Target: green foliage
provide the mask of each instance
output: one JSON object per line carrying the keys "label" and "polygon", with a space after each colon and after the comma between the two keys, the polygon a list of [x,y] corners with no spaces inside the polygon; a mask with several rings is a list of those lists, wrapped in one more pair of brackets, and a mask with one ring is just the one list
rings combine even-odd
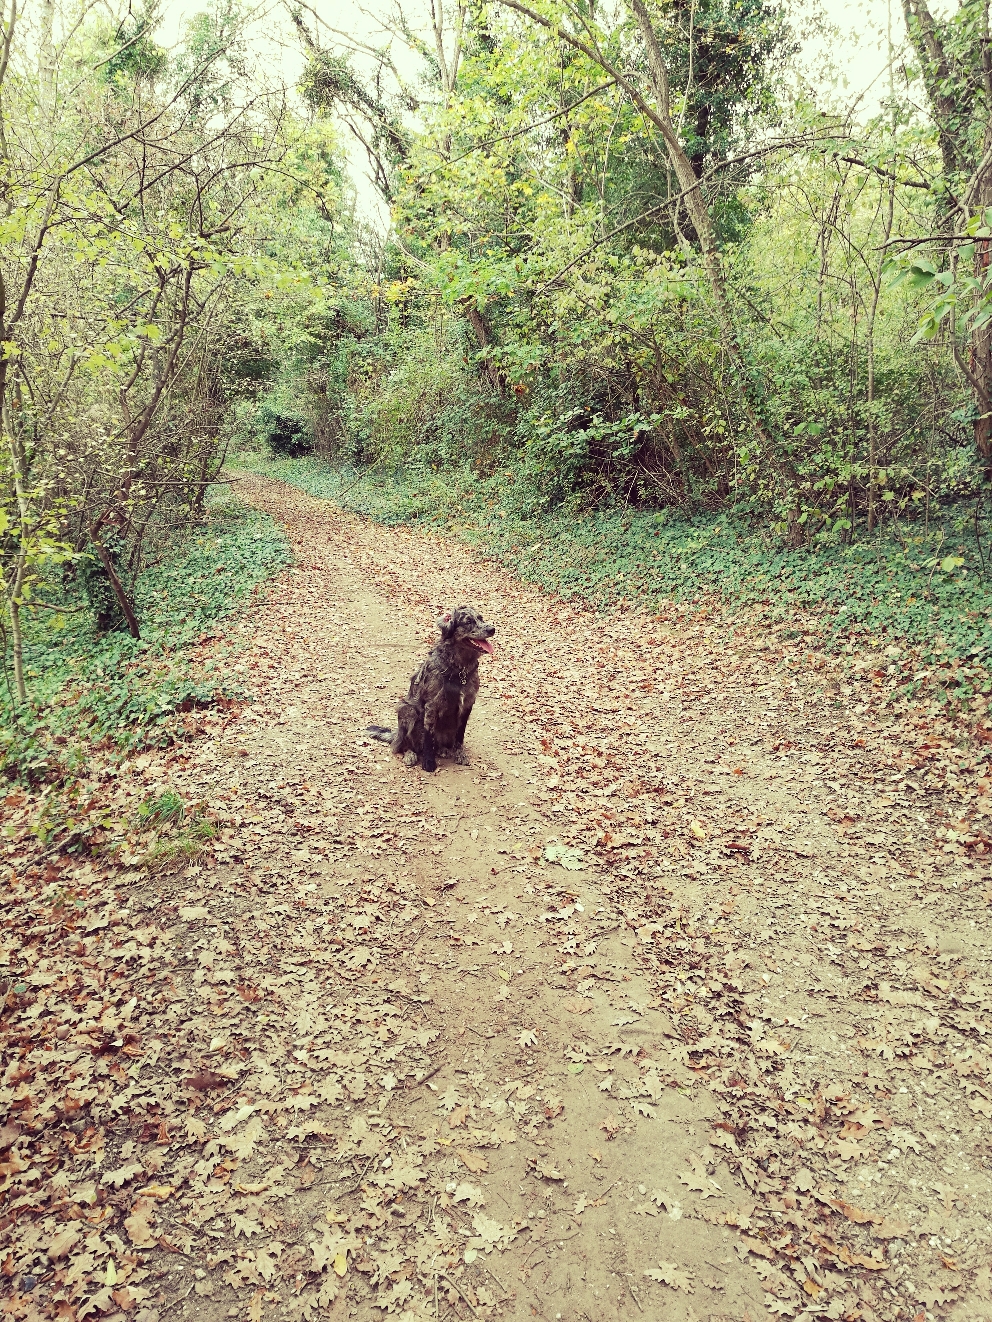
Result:
{"label": "green foliage", "polygon": [[153,827],[183,821],[186,815],[186,805],[181,795],[176,790],[165,790],[157,797],[143,801],[136,810],[136,819],[140,826]]}
{"label": "green foliage", "polygon": [[318,497],[338,500],[343,507],[387,524],[410,522],[440,526],[509,565],[527,581],[604,611],[627,604],[660,611],[668,602],[701,603],[715,598],[735,608],[760,606],[772,619],[787,620],[798,610],[814,612],[826,637],[835,647],[852,638],[872,637],[911,644],[926,664],[992,656],[992,575],[990,510],[975,517],[975,506],[943,509],[932,523],[895,524],[869,541],[788,551],[766,527],[727,513],[686,516],[676,512],[613,508],[583,512],[573,503],[535,515],[520,471],[502,470],[484,479],[468,468],[442,474],[426,471],[376,472],[363,480],[312,459],[266,464],[260,469]]}
{"label": "green foliage", "polygon": [[[376,78],[363,78],[357,62],[308,42],[307,94],[315,107],[346,106],[367,124],[378,184],[391,205],[393,229],[383,246],[365,249],[365,280],[351,269],[353,302],[367,311],[332,348],[319,348],[340,430],[323,457],[415,471],[512,468],[534,511],[562,502],[676,508],[691,516],[723,509],[761,521],[787,546],[829,547],[871,537],[881,524],[910,520],[942,501],[978,496],[987,463],[976,458],[969,386],[947,342],[981,327],[987,301],[987,271],[970,271],[978,246],[956,253],[953,279],[928,247],[912,243],[913,278],[899,280],[896,235],[923,235],[933,230],[939,195],[941,136],[918,114],[912,90],[891,89],[882,114],[859,124],[834,124],[823,108],[794,97],[782,76],[797,46],[782,6],[762,0],[700,0],[648,5],[668,74],[672,117],[712,218],[727,297],[723,308],[670,166],[637,96],[606,76],[609,69],[554,31],[573,32],[574,12],[552,0],[537,0],[550,29],[499,10],[465,11],[464,28],[435,50],[404,34],[422,59],[417,110],[384,54]],[[651,103],[641,36],[624,9],[585,14],[581,34]],[[977,46],[969,38],[981,7],[966,1],[957,16],[939,24],[964,116]],[[283,381],[307,376],[299,366],[280,377],[278,416],[302,419]],[[401,143],[381,136],[400,109],[406,117]],[[781,134],[782,149],[754,148]]]}
{"label": "green foliage", "polygon": [[203,803],[188,803],[177,790],[168,789],[140,804],[129,817],[116,816],[103,797],[92,797],[92,786],[72,777],[63,783],[45,788],[30,826],[35,836],[46,850],[57,841],[60,851],[75,855],[108,857],[128,866],[139,866],[154,872],[191,862],[217,834],[216,817]]}
{"label": "green foliage", "polygon": [[[127,844],[127,861],[133,866],[140,866],[155,874],[177,866],[187,865],[197,857],[217,834],[216,827],[202,803],[188,804],[176,790],[166,790],[162,794],[139,805],[135,813],[135,825],[138,833],[152,832],[150,837],[131,838]],[[115,852],[123,852],[122,844],[115,842]]]}
{"label": "green foliage", "polygon": [[[126,630],[126,622],[109,576],[92,546],[88,554],[80,558],[76,567],[76,578],[86,602],[93,611],[97,629],[100,633]],[[126,577],[125,544],[115,529],[110,528],[103,534],[102,541],[107,550],[118,577]]]}
{"label": "green foliage", "polygon": [[0,130],[7,194],[0,226],[0,399],[5,429],[0,450],[0,642],[27,725],[32,700],[47,700],[46,675],[25,683],[21,616],[28,618],[26,646],[38,635],[31,601],[50,586],[52,567],[73,563],[78,586],[104,632],[157,633],[129,593],[140,566],[157,560],[202,519],[204,491],[220,470],[231,435],[252,430],[285,449],[322,449],[339,428],[328,402],[328,360],[344,328],[339,258],[348,258],[347,218],[337,139],[330,125],[307,123],[252,58],[248,37],[255,16],[236,0],[210,0],[186,15],[180,39],[167,54],[155,45],[159,0],[142,0],[137,8],[46,12],[62,31],[47,44],[11,13],[0,63]]}
{"label": "green foliage", "polygon": [[928,8],[907,0],[905,7],[908,32],[919,63],[919,72],[940,129],[940,145],[946,175],[935,180],[935,192],[943,197],[943,205],[960,205],[957,197],[986,150],[989,115],[987,58],[988,28],[988,7],[984,0],[960,0],[953,13],[933,18]]}
{"label": "green foliage", "polygon": [[72,583],[48,583],[42,599],[66,606],[67,614],[39,610],[26,614],[25,663],[34,704],[27,709],[16,705],[8,688],[0,692],[0,767],[8,776],[41,779],[68,775],[85,760],[87,747],[97,741],[121,749],[167,744],[186,735],[187,713],[241,693],[236,678],[216,661],[197,665],[189,650],[220,621],[247,604],[256,588],[291,560],[285,536],[269,518],[240,504],[222,489],[209,505],[207,523],[173,543],[160,562],[143,570],[133,587],[145,634],[140,642],[121,632],[100,633]]}
{"label": "green foliage", "polygon": [[254,219],[261,234],[249,281],[240,291],[236,323],[229,326],[229,345],[222,370],[227,411],[225,433],[238,447],[284,454],[338,454],[345,444],[343,420],[350,350],[369,329],[370,309],[363,295],[371,282],[355,251],[349,186],[343,174],[337,140],[327,122],[287,127],[283,167],[267,181],[265,201]]}
{"label": "green foliage", "polygon": [[165,72],[168,62],[168,53],[154,42],[153,35],[159,21],[157,5],[153,3],[140,6],[136,12],[131,7],[125,20],[119,24],[108,42],[114,53],[100,62],[99,73],[118,96],[130,97],[134,85],[142,82],[150,83]]}
{"label": "green foliage", "polygon": [[781,6],[760,0],[680,0],[665,10],[661,33],[673,87],[689,89],[680,117],[684,124],[685,150],[699,173],[732,155],[747,141],[756,117],[777,109],[776,75],[798,48]]}

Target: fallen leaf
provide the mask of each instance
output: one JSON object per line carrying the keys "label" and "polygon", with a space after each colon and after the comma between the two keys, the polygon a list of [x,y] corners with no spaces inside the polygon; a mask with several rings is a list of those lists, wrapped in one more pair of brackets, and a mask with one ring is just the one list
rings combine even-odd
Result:
{"label": "fallen leaf", "polygon": [[693,1293],[693,1274],[689,1271],[681,1269],[677,1263],[671,1262],[661,1262],[658,1267],[645,1270],[644,1275],[650,1279],[687,1293]]}
{"label": "fallen leaf", "polygon": [[457,1186],[451,1198],[455,1202],[466,1202],[469,1208],[485,1206],[485,1199],[481,1189],[465,1181]]}
{"label": "fallen leaf", "polygon": [[554,1181],[560,1181],[564,1179],[563,1174],[555,1167],[549,1164],[539,1161],[535,1161],[535,1169],[540,1177]]}
{"label": "fallen leaf", "polygon": [[872,1233],[882,1239],[899,1238],[907,1238],[912,1232],[912,1228],[908,1222],[893,1218],[885,1217],[874,1227]]}
{"label": "fallen leaf", "polygon": [[489,1168],[487,1159],[478,1154],[466,1149],[456,1149],[456,1154],[471,1173],[476,1174],[487,1172]]}
{"label": "fallen leaf", "polygon": [[67,1255],[81,1235],[82,1231],[78,1225],[72,1224],[59,1232],[50,1242],[46,1251],[50,1260],[55,1261]]}
{"label": "fallen leaf", "polygon": [[555,843],[550,843],[545,847],[543,857],[550,862],[556,862],[566,870],[583,870],[585,866],[583,850],[571,848]]}
{"label": "fallen leaf", "polygon": [[174,1192],[174,1186],[164,1185],[150,1185],[136,1191],[139,1198],[146,1197],[163,1201],[169,1199]]}
{"label": "fallen leaf", "polygon": [[591,1012],[593,1008],[593,1004],[589,999],[581,998],[570,998],[562,1001],[562,1006],[568,1013],[579,1015]]}
{"label": "fallen leaf", "polygon": [[141,1162],[132,1162],[112,1171],[105,1172],[102,1178],[102,1184],[109,1184],[118,1189],[144,1171]]}
{"label": "fallen leaf", "polygon": [[153,1233],[151,1227],[154,1209],[154,1200],[139,1198],[135,1203],[130,1214],[124,1221],[124,1226],[132,1243],[139,1247],[145,1247],[155,1242],[156,1237]]}
{"label": "fallen leaf", "polygon": [[198,1091],[203,1091],[229,1086],[230,1080],[218,1072],[208,1069],[202,1069],[184,1081],[188,1087]]}

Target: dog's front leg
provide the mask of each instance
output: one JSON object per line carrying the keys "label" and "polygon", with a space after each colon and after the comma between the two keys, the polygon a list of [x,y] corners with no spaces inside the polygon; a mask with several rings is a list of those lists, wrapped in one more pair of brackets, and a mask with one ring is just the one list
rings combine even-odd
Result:
{"label": "dog's front leg", "polygon": [[459,722],[455,741],[454,756],[455,761],[460,765],[468,765],[468,759],[463,746],[468,721],[473,707],[469,705],[464,712]]}
{"label": "dog's front leg", "polygon": [[434,772],[437,766],[436,757],[437,747],[433,732],[425,728],[423,738],[423,742],[421,754],[421,765],[424,772]]}

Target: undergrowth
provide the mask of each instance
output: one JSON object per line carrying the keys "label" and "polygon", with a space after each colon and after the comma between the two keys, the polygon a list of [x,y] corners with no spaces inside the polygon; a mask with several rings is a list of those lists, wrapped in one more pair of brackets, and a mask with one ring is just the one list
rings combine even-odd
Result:
{"label": "undergrowth", "polygon": [[285,535],[271,518],[235,500],[225,485],[212,491],[205,525],[191,530],[175,541],[164,559],[140,573],[134,589],[142,636],[139,641],[122,632],[98,633],[91,613],[71,584],[50,584],[38,597],[66,608],[66,613],[46,610],[25,611],[25,668],[31,703],[26,708],[13,703],[9,682],[0,691],[0,768],[9,778],[41,780],[70,776],[83,768],[94,744],[104,743],[124,751],[169,743],[183,736],[183,714],[239,697],[239,690],[217,660],[198,661],[193,646],[209,638],[216,623],[245,605],[258,585],[280,570],[291,558]]}
{"label": "undergrowth", "polygon": [[[122,813],[104,796],[98,802],[91,798],[91,790],[76,778],[59,785],[46,787],[33,813],[30,828],[39,843],[48,851],[57,843],[59,852],[80,856],[111,858],[127,867],[138,867],[154,874],[189,864],[209,849],[210,842],[217,836],[220,818],[203,802],[189,803],[172,788],[140,803],[135,810]],[[7,805],[22,806],[27,801],[21,792],[7,796]]]}
{"label": "undergrowth", "polygon": [[312,458],[269,460],[256,455],[238,455],[238,463],[385,524],[417,523],[440,527],[514,569],[522,579],[602,610],[634,605],[662,611],[668,603],[710,605],[715,598],[732,609],[746,607],[781,627],[800,612],[814,620],[820,644],[834,651],[866,643],[901,654],[886,682],[896,697],[912,698],[924,688],[935,689],[941,703],[952,689],[959,701],[990,691],[986,665],[992,660],[992,569],[992,529],[987,547],[973,506],[944,509],[929,518],[892,525],[851,545],[829,544],[791,551],[743,516],[622,508],[583,510],[575,503],[535,510],[532,495],[512,469],[484,477],[470,470],[349,473]]}

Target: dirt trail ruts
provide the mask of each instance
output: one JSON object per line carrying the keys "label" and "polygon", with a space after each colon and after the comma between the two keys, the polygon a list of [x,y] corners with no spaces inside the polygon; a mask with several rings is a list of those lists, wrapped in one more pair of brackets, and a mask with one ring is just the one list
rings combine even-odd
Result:
{"label": "dirt trail ruts", "polygon": [[[992,1097],[984,1044],[992,1025],[987,948],[989,880],[981,855],[988,770],[931,722],[897,723],[875,708],[870,660],[853,677],[786,638],[689,612],[592,614],[542,594],[441,536],[365,524],[279,483],[246,476],[238,490],[286,524],[298,560],[235,632],[256,701],[180,757],[145,756],[129,769],[143,795],[173,786],[230,817],[214,862],[161,881],[132,869],[114,880],[129,908],[88,951],[98,977],[139,942],[149,983],[164,988],[141,1027],[126,1091],[106,1103],[108,1081],[87,1093],[101,1153],[72,1138],[57,1195],[99,1228],[73,1244],[86,1259],[23,1299],[48,1311],[69,1298],[81,1317],[120,1310],[132,1319],[309,1318],[702,1319],[991,1319],[989,1131]],[[361,731],[391,717],[442,608],[464,601],[482,610],[499,630],[467,738],[471,765],[409,770]],[[46,1248],[40,1231],[11,1260],[17,1290]],[[92,1162],[106,1189],[87,1204]]]}

